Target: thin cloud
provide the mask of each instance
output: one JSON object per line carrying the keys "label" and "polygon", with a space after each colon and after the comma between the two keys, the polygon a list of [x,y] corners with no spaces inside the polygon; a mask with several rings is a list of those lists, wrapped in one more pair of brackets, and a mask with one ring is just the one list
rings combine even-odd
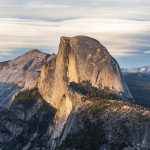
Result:
{"label": "thin cloud", "polygon": [[60,0],[28,0],[24,1],[16,0],[1,0],[0,4],[0,57],[1,55],[0,61],[7,59],[13,58],[32,48],[39,48],[50,53],[57,51],[60,36],[74,36],[78,34],[82,34],[96,38],[104,45],[105,45],[112,55],[116,57],[121,57],[131,56],[130,58],[134,56],[145,56],[149,53],[150,45],[149,47],[150,31],[150,0],[119,0],[121,1],[113,0]]}
{"label": "thin cloud", "polygon": [[[64,35],[69,36],[74,36],[78,34],[84,34],[90,36],[92,36],[96,38],[106,45],[111,54],[115,56],[128,55],[132,55],[131,53],[135,52],[138,50],[133,48],[138,46],[137,42],[141,44],[139,41],[142,34],[142,32],[145,36],[145,30],[149,31],[149,27],[147,22],[141,21],[143,22],[137,21],[128,21],[120,19],[88,18],[84,18],[68,20],[59,22],[41,21],[37,20],[21,19],[12,18],[10,19],[0,19],[0,41],[1,39],[0,47],[4,52],[11,51],[15,49],[29,47],[46,47],[57,50],[58,45],[60,36]],[[136,38],[132,35],[136,34]],[[143,47],[144,45],[146,43],[143,43]]]}
{"label": "thin cloud", "polygon": [[150,50],[148,51],[144,51],[145,54],[150,54]]}

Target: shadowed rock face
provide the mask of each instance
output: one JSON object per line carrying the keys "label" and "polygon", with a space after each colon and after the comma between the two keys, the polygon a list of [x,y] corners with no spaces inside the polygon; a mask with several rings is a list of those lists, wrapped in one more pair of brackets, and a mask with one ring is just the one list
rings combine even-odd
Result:
{"label": "shadowed rock face", "polygon": [[37,149],[50,149],[46,146],[50,147],[50,143],[48,146],[47,144],[49,141],[52,132],[54,127],[52,125],[56,111],[56,109],[54,108],[45,101],[41,96],[37,89],[35,88],[36,89],[22,91],[16,96],[14,102],[13,100],[12,104],[8,110],[4,108],[0,108],[0,149],[3,150],[23,150],[34,149],[34,147],[37,147]]}
{"label": "shadowed rock face", "polygon": [[43,53],[37,50],[33,50],[13,60],[6,62],[0,63],[0,90],[1,88],[0,95],[0,105],[5,106],[9,104],[10,105],[13,98],[15,94],[21,90],[29,89],[34,88],[37,84],[37,82],[39,74],[40,69],[43,63],[49,61],[53,55]]}

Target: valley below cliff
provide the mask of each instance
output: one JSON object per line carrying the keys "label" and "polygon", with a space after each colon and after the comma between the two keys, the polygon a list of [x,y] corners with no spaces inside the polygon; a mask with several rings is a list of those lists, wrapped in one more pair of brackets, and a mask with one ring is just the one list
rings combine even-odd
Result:
{"label": "valley below cliff", "polygon": [[127,71],[122,73],[124,73],[124,76],[130,90],[131,91],[134,98],[137,104],[142,105],[142,106],[150,108],[150,74],[149,69],[150,71],[149,67],[150,68],[149,66],[145,67],[137,68],[127,69]]}

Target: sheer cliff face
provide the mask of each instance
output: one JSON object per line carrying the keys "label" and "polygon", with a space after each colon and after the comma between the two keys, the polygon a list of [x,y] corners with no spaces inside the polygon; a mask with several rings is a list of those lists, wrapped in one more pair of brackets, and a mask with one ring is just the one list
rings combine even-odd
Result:
{"label": "sheer cliff face", "polygon": [[[61,37],[60,42],[60,44],[57,56],[53,61],[52,64],[46,65],[41,69],[41,75],[39,81],[39,87],[40,91],[45,98],[46,99],[50,102],[55,105],[61,100],[63,96],[66,92],[68,88],[68,84],[73,81],[77,83],[79,83],[87,80],[91,82],[93,86],[95,86],[99,88],[103,88],[107,87],[112,90],[118,93],[123,93],[127,97],[131,98],[132,97],[124,80],[121,74],[120,69],[117,63],[108,52],[105,47],[96,40],[92,38],[84,36],[79,36],[75,37],[71,37],[73,38],[65,37]],[[50,72],[54,72],[53,74],[49,75],[49,69],[51,68]]]}

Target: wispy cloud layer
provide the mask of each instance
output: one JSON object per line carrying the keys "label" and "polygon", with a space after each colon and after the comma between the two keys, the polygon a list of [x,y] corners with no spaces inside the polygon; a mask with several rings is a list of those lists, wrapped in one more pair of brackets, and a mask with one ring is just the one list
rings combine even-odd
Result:
{"label": "wispy cloud layer", "polygon": [[[145,57],[149,56],[150,44],[149,45],[150,33],[150,0],[122,0],[118,1],[114,0],[57,0],[28,0],[24,1],[16,0],[0,0],[0,61],[10,59],[30,49],[34,48],[38,48],[48,52],[56,52],[58,45],[60,36],[64,35],[67,36],[74,36],[80,34],[95,37],[103,44],[108,48],[111,54],[120,60],[122,57],[127,58],[127,56],[140,58],[139,56]],[[127,67],[133,64],[124,62]]]}

